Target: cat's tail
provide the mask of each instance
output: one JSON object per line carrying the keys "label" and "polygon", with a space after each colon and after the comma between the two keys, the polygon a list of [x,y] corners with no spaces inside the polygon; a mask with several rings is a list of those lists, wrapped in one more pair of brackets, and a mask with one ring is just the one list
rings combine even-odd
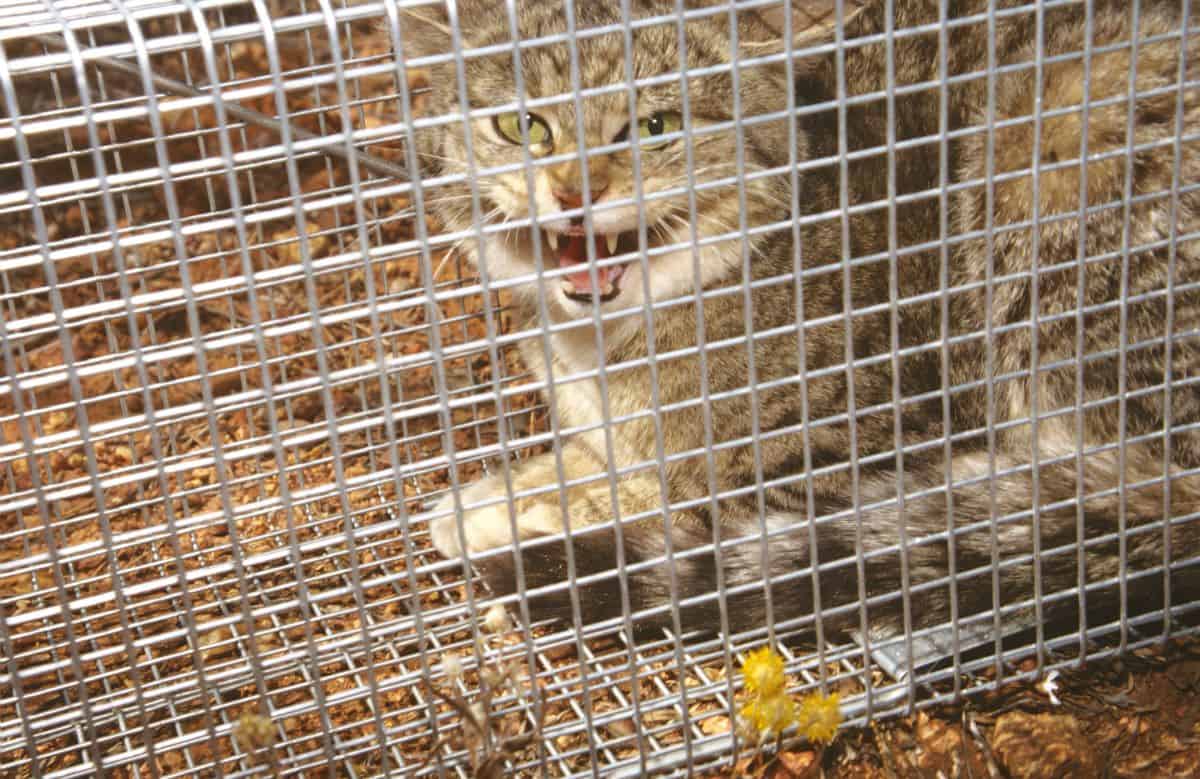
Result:
{"label": "cat's tail", "polygon": [[[990,610],[998,601],[1006,616],[1031,611],[1034,599],[1042,601],[1044,618],[1077,621],[1080,602],[1085,603],[1090,623],[1162,607],[1168,583],[1175,605],[1200,596],[1200,474],[1164,469],[1162,459],[1130,450],[1124,460],[1125,480],[1121,483],[1119,452],[1089,453],[1080,466],[1072,455],[1039,464],[1036,486],[1032,467],[1008,455],[964,454],[953,459],[948,499],[945,463],[935,459],[907,464],[904,477],[905,499],[901,510],[894,473],[864,473],[859,503],[822,499],[815,527],[798,514],[723,513],[720,519],[720,551],[716,551],[711,523],[673,518],[668,527],[662,519],[578,529],[567,544],[561,539],[530,539],[521,546],[523,579],[533,612],[571,620],[577,610],[584,624],[634,614],[635,627],[668,627],[749,629],[766,625],[768,603],[776,621],[809,619],[818,607],[826,629],[836,632],[860,626],[860,595],[867,595],[867,622],[872,632],[892,632],[903,626],[903,588],[907,581],[910,620],[918,627],[947,621],[955,600],[960,617]],[[505,551],[475,562],[495,591],[515,592],[518,580],[514,554]],[[900,518],[908,534],[901,555]],[[810,554],[815,533],[817,555]]]}

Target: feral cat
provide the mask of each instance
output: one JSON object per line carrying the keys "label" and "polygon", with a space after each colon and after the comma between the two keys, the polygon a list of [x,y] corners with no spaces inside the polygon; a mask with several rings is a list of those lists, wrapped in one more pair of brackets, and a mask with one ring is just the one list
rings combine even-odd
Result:
{"label": "feral cat", "polygon": [[[1137,22],[1125,0],[1043,8],[1003,1],[990,17],[984,0],[951,0],[946,24],[935,0],[898,1],[891,21],[876,0],[843,26],[844,46],[813,47],[789,64],[778,27],[751,10],[687,3],[703,15],[678,23],[673,0],[632,0],[632,30],[618,3],[576,2],[571,27],[558,0],[517,1],[521,95],[506,7],[482,0],[458,0],[453,20],[429,7],[401,17],[407,58],[490,45],[458,64],[434,65],[428,116],[495,107],[503,110],[419,133],[424,177],[464,177],[427,195],[446,232],[468,231],[464,248],[491,283],[506,283],[525,334],[520,354],[538,379],[552,383],[562,448],[513,465],[514,517],[504,479],[496,474],[441,502],[430,526],[435,547],[450,558],[465,552],[495,589],[539,588],[532,613],[595,620],[646,610],[637,623],[753,629],[772,619],[802,623],[820,610],[826,631],[858,628],[862,596],[872,633],[904,626],[904,580],[913,626],[974,614],[1086,586],[1087,618],[1146,610],[1196,597],[1200,543],[1200,191],[1200,48],[1194,33],[1181,43],[1180,2],[1143,0]],[[1045,617],[1080,618],[1078,594],[1047,600]],[[473,212],[512,230],[473,234]],[[536,41],[572,31],[577,58],[562,39]],[[564,587],[570,566],[584,582]],[[630,75],[640,83],[631,114]]]}

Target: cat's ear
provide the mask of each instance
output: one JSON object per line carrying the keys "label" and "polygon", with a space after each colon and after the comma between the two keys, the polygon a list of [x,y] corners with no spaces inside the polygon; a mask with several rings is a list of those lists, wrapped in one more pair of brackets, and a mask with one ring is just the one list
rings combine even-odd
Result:
{"label": "cat's ear", "polygon": [[401,7],[399,15],[400,40],[405,60],[449,52],[452,48],[452,32],[450,16],[445,3],[440,1],[424,5]]}
{"label": "cat's ear", "polygon": [[[829,35],[837,23],[837,0],[778,0],[776,5],[756,8],[753,13],[759,23],[751,43],[769,44],[773,41],[780,42],[789,29],[788,24],[790,16],[790,31],[795,44]],[[866,5],[866,0],[842,0],[842,23],[854,17]]]}

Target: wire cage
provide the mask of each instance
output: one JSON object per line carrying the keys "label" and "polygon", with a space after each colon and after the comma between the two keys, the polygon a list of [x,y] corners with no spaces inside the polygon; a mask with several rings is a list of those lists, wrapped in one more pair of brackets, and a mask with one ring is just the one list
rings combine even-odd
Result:
{"label": "wire cage", "polygon": [[[891,632],[821,630],[820,614],[723,634],[686,624],[631,632],[640,615],[627,602],[618,620],[554,619],[480,579],[476,567],[437,553],[430,533],[439,516],[464,529],[470,483],[508,479],[504,516],[536,490],[512,485],[513,474],[538,455],[559,456],[570,437],[618,429],[613,420],[575,430],[559,414],[575,383],[632,366],[590,365],[544,380],[517,347],[559,332],[544,318],[530,326],[515,303],[518,282],[480,272],[470,248],[506,226],[490,217],[478,181],[497,174],[537,177],[548,165],[531,153],[501,172],[480,163],[431,175],[419,154],[418,133],[458,132],[517,109],[512,132],[532,148],[537,108],[593,97],[580,47],[601,34],[621,40],[657,26],[684,40],[688,26],[758,14],[782,45],[730,56],[721,67],[647,76],[619,66],[613,93],[636,104],[639,89],[780,66],[806,79],[805,57],[876,57],[881,89],[856,94],[840,81],[826,102],[791,101],[778,118],[795,133],[816,115],[876,111],[883,145],[856,149],[834,123],[832,167],[849,178],[862,160],[882,160],[876,198],[811,215],[791,193],[783,224],[732,223],[722,240],[741,244],[824,221],[849,235],[864,214],[892,233],[881,256],[846,255],[821,271],[802,266],[766,283],[802,288],[818,276],[925,252],[948,269],[930,292],[906,300],[901,276],[881,306],[848,301],[841,316],[892,317],[888,352],[844,361],[842,373],[880,364],[895,377],[893,400],[860,416],[931,402],[944,422],[913,448],[895,425],[894,448],[850,462],[859,520],[871,463],[889,457],[901,474],[927,452],[1011,431],[954,429],[951,404],[970,391],[943,372],[923,396],[901,385],[900,361],[1006,337],[948,321],[947,307],[917,339],[895,327],[904,304],[946,305],[959,282],[948,270],[967,239],[995,246],[1050,226],[1125,215],[1115,251],[1093,255],[1083,242],[1064,265],[1117,274],[1115,297],[1043,310],[1069,337],[1022,366],[989,365],[991,387],[1065,369],[1081,393],[1027,412],[1027,424],[1071,427],[1094,407],[1120,405],[1122,428],[1111,441],[1055,454],[1083,472],[1083,453],[1134,458],[1124,422],[1151,395],[1162,412],[1154,442],[1167,453],[1196,439],[1197,343],[1197,185],[1185,160],[1197,153],[1197,18],[1188,3],[997,3],[954,17],[949,3],[931,3],[932,22],[906,28],[893,2],[748,2],[611,3],[617,22],[590,28],[585,3],[544,2],[567,28],[542,39],[471,43],[453,12],[443,20],[452,44],[440,55],[417,52],[404,30],[410,15],[445,13],[443,2],[316,0],[51,1],[6,3],[0,27],[0,337],[0,773],[13,776],[469,776],[507,740],[499,765],[526,775],[687,773],[726,764],[735,752],[741,661],[768,642],[784,655],[793,692],[837,692],[848,724],[960,697],[1196,629],[1187,587],[1197,554],[1184,543],[1199,506],[1171,500],[1195,492],[1196,462],[1158,455],[1158,519],[1095,541],[1115,545],[1122,571],[1105,581],[1123,592],[1137,576],[1166,582],[1151,601],[1056,633],[1039,623],[1043,601],[1083,599],[1083,573],[1072,590],[1048,584],[1004,613]],[[464,87],[481,59],[561,46],[575,89],[469,105]],[[1073,185],[1072,209],[974,230],[952,219],[962,193],[1040,179],[1042,191]],[[737,86],[724,131],[738,138],[735,173],[709,178],[690,156],[675,194],[722,192],[745,212],[748,184],[769,174],[794,182],[812,166],[795,155],[775,172],[747,167],[743,142],[758,120],[739,114]],[[1166,373],[1141,386],[1131,378],[1099,401],[1083,392],[1086,365],[1133,362],[1138,349],[1166,349]],[[980,55],[981,68],[964,68],[948,54],[954,36],[974,29],[990,47],[1016,21],[1034,31],[1025,59]],[[1060,159],[1038,147],[1075,116],[1128,121],[1119,139],[1069,136],[1076,152]],[[919,38],[929,46],[933,80],[906,84],[894,72],[897,51]],[[996,84],[1013,75],[1033,85],[1024,115],[1000,119]],[[599,258],[598,205],[582,197],[593,289],[614,275]],[[983,137],[993,161],[1015,148],[1022,165],[990,164],[979,178],[954,166]],[[1089,354],[1086,331],[1120,312],[1120,344],[1115,353]],[[933,243],[907,246],[901,208],[935,213]],[[431,112],[437,67],[458,68],[454,113]],[[1004,558],[1003,566],[1041,567],[1040,554],[1083,560],[1082,541],[1050,547]],[[905,153],[920,147],[932,156],[932,188],[906,187]],[[1084,89],[1064,105],[1048,98],[1060,66],[1082,67]],[[694,207],[678,235],[687,256],[716,240]],[[924,136],[903,123],[905,99],[922,94],[938,120]],[[436,202],[454,196],[474,205],[471,229],[454,231]],[[995,268],[973,290],[999,295],[1032,272]],[[1153,288],[1121,283],[1147,252],[1164,268]],[[1054,46],[1057,13],[1082,20],[1082,48]],[[1159,565],[1135,570],[1125,561],[1144,537],[1159,539]],[[649,264],[647,193],[636,192],[642,244],[621,248]],[[1112,203],[1087,187],[1115,169],[1125,191]],[[1117,473],[1103,489],[1123,506],[1141,493]],[[586,161],[636,147],[590,149],[582,131],[570,153]],[[1148,202],[1164,217],[1152,232],[1129,229]],[[1052,508],[1032,498],[1018,522],[1048,523]],[[1139,46],[1169,78],[1138,80]],[[975,118],[951,114],[960,87],[980,104]],[[912,483],[891,494],[903,506],[939,486]],[[614,466],[597,476],[614,497],[629,473]],[[544,289],[567,278],[547,264],[531,275]],[[532,2],[494,5],[515,27]],[[1151,159],[1165,159],[1166,178],[1133,177]],[[703,132],[685,121],[675,141],[691,149]],[[862,13],[881,10],[882,28],[847,26]],[[919,605],[908,571],[893,599]],[[471,727],[471,707],[488,707],[488,733]],[[1008,490],[995,457],[982,480]],[[1151,139],[1133,132],[1144,119],[1167,129]],[[775,382],[795,392],[818,371]],[[1071,486],[1070,517],[1091,497]],[[599,324],[602,306],[590,301],[580,319]],[[720,293],[752,299],[745,280]],[[833,466],[798,459],[796,474]],[[799,315],[787,336],[818,326]],[[642,467],[661,475],[673,453]],[[772,423],[819,429],[818,418]],[[760,465],[751,498],[768,491]],[[1143,325],[1162,306],[1156,337]],[[855,399],[840,400],[853,430]],[[1001,575],[1000,550],[983,578]],[[779,388],[748,380],[750,395]],[[493,603],[509,607],[498,632]],[[574,571],[551,591],[579,585]],[[694,467],[713,469],[712,450]]]}

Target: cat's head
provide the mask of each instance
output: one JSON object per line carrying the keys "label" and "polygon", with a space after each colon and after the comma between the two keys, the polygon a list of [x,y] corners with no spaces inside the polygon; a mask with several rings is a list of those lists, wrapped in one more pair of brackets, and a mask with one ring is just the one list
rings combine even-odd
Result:
{"label": "cat's head", "polygon": [[[778,33],[753,12],[698,7],[704,15],[679,24],[673,0],[634,0],[625,19],[618,3],[576,0],[572,31],[560,0],[519,0],[513,5],[485,0],[457,0],[450,9],[440,4],[414,9],[401,18],[407,60],[466,49],[467,56],[428,67],[432,91],[425,117],[457,117],[422,133],[419,145],[426,180],[459,176],[459,182],[429,187],[425,195],[448,233],[463,232],[460,249],[482,267],[492,281],[525,280],[512,288],[519,294],[538,295],[537,256],[548,273],[542,282],[546,301],[558,317],[590,316],[594,297],[608,311],[671,298],[742,277],[743,251],[756,258],[761,236],[742,239],[744,228],[786,220],[791,212],[786,166],[790,147],[786,67],[779,56]],[[594,241],[588,241],[582,211],[589,200]],[[520,46],[519,74],[514,64],[513,21]],[[487,224],[485,240],[478,240],[475,213]],[[643,260],[638,239],[644,224],[647,255]],[[527,221],[535,213],[540,234],[536,239]],[[463,122],[464,109],[486,113]],[[740,67],[733,72],[735,38]],[[690,71],[685,84],[679,73],[684,65]],[[629,142],[639,143],[638,163]],[[698,278],[694,246],[699,246]]]}

